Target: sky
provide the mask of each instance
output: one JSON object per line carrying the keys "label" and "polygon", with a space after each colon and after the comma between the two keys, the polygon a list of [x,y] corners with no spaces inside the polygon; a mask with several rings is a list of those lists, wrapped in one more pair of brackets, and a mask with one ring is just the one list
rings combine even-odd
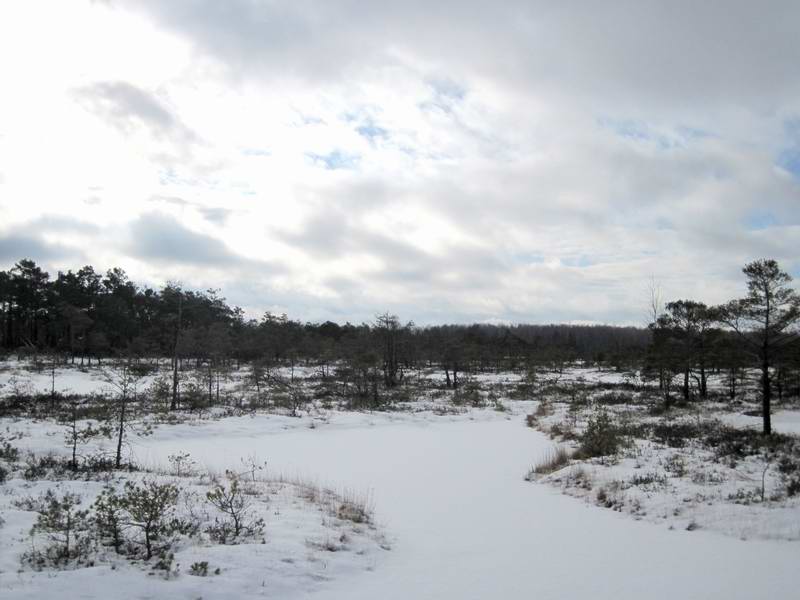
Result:
{"label": "sky", "polygon": [[665,301],[689,298],[713,304],[744,295],[743,264],[770,257],[800,277],[800,3],[792,1],[522,1],[360,2],[356,0],[175,0],[31,1],[0,4],[0,270],[28,257],[53,273],[90,264],[101,270],[119,266],[137,283],[158,286],[173,280],[193,289],[214,288],[253,317],[269,310],[302,320],[367,321],[385,310],[421,324],[467,322],[561,322],[646,324],[649,286],[655,281]]}

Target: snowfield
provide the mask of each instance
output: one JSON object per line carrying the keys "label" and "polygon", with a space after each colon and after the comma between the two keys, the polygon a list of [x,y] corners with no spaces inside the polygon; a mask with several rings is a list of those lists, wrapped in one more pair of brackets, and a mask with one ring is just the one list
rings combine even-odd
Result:
{"label": "snowfield", "polygon": [[285,472],[316,473],[330,480],[372,489],[379,521],[385,524],[393,540],[392,551],[385,554],[374,570],[332,580],[314,592],[314,598],[349,599],[426,599],[631,598],[794,598],[798,582],[797,561],[800,557],[799,544],[781,541],[743,541],[700,530],[689,532],[631,520],[622,515],[574,501],[550,487],[526,483],[521,476],[535,455],[546,452],[553,444],[545,436],[524,427],[519,417],[507,418],[484,413],[472,420],[451,418],[435,423],[377,423],[367,415],[363,426],[344,425],[307,429],[261,434],[257,418],[228,437],[212,422],[208,439],[199,427],[195,439],[175,439],[167,432],[147,439],[139,451],[160,457],[181,447],[217,469],[257,450],[274,468]]}

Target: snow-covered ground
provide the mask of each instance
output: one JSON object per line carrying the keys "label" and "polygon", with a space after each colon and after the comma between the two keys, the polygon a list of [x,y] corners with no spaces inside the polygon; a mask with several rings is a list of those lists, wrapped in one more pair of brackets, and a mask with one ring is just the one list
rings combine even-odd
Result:
{"label": "snow-covered ground", "polygon": [[[166,468],[169,455],[188,452],[201,468],[220,472],[266,461],[268,477],[309,481],[345,493],[370,494],[378,528],[373,541],[357,539],[349,550],[334,552],[324,549],[325,521],[290,493],[274,495],[270,501],[274,514],[267,520],[267,545],[189,547],[180,558],[184,565],[200,559],[224,567],[220,576],[193,577],[184,572],[169,580],[148,576],[141,569],[101,567],[54,573],[16,572],[20,565],[8,551],[0,553],[0,598],[223,598],[416,599],[617,598],[795,598],[800,578],[797,573],[800,543],[783,539],[741,539],[723,523],[688,531],[679,518],[641,520],[563,495],[557,487],[523,480],[529,467],[553,448],[553,440],[524,424],[524,418],[537,404],[501,399],[507,410],[465,409],[445,415],[422,406],[416,412],[366,413],[317,410],[300,418],[263,414],[160,425],[150,437],[130,437],[133,460],[152,469]],[[0,419],[0,432],[24,434],[13,443],[22,449],[60,448],[64,428],[48,422]],[[570,369],[569,379],[620,382],[620,374]],[[793,410],[775,415],[776,430],[793,431],[800,419]],[[0,536],[22,536],[29,525],[17,515],[0,530]],[[626,477],[643,470],[622,460],[615,468],[631,471],[617,476],[599,466],[595,477]],[[519,379],[511,374],[485,375],[483,383],[509,383]],[[794,520],[800,538],[800,516],[796,508],[781,517],[781,528]],[[733,414],[725,417],[738,425],[757,424],[757,419]],[[764,522],[740,523],[758,529]],[[668,497],[652,492],[657,503]]]}
{"label": "snow-covered ground", "polygon": [[671,530],[576,501],[547,486],[526,484],[521,476],[532,460],[553,445],[544,435],[524,427],[520,417],[489,416],[485,418],[445,420],[432,423],[404,422],[294,429],[260,434],[258,420],[244,421],[230,437],[219,430],[219,424],[209,423],[210,437],[199,426],[193,438],[174,438],[167,430],[145,440],[138,451],[155,459],[180,449],[219,469],[253,452],[267,459],[273,470],[311,474],[347,485],[371,488],[379,521],[385,524],[394,544],[374,570],[336,579],[320,586],[312,596],[321,599],[427,598],[431,599],[602,598],[794,598],[797,590],[800,545],[783,541],[744,541],[702,531]]}

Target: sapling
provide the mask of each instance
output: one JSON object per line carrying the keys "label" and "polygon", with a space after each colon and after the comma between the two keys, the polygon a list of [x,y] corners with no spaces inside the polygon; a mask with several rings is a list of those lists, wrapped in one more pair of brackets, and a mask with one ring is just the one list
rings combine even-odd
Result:
{"label": "sapling", "polygon": [[66,428],[64,437],[65,445],[71,449],[71,458],[70,467],[73,472],[78,471],[77,454],[78,446],[88,443],[91,439],[100,435],[108,435],[108,428],[96,427],[91,423],[80,425],[80,409],[85,401],[81,399],[71,398],[68,403],[68,409],[67,414],[63,415],[61,421],[65,424]]}
{"label": "sapling", "polygon": [[249,514],[251,506],[251,501],[245,494],[240,482],[238,475],[230,471],[226,471],[226,476],[230,484],[226,486],[218,481],[206,495],[208,501],[228,518],[228,522],[218,523],[208,531],[223,543],[227,541],[229,536],[235,539],[244,533],[250,535],[260,532],[263,528],[263,520],[249,521]]}
{"label": "sapling", "polygon": [[88,519],[88,511],[79,509],[81,499],[77,494],[68,493],[59,498],[52,490],[48,490],[42,501],[38,517],[31,530],[31,535],[34,536],[39,533],[43,533],[53,544],[47,548],[44,556],[35,553],[37,560],[48,559],[57,564],[79,557],[84,553],[89,537],[82,535],[89,528]]}
{"label": "sapling", "polygon": [[151,559],[155,551],[164,549],[160,543],[163,539],[173,533],[172,518],[179,494],[178,488],[173,484],[160,484],[156,481],[150,480],[144,480],[140,486],[128,481],[125,485],[125,492],[121,499],[121,505],[127,513],[126,525],[140,530],[144,539],[139,543],[144,546],[146,560]]}
{"label": "sapling", "polygon": [[141,371],[133,367],[130,361],[119,361],[113,369],[107,369],[103,371],[103,380],[110,385],[116,397],[111,400],[109,407],[111,409],[108,418],[113,425],[117,438],[115,461],[115,466],[118,470],[121,465],[122,448],[125,440],[126,433],[131,427],[131,416],[130,404],[136,401],[138,389],[143,376]]}

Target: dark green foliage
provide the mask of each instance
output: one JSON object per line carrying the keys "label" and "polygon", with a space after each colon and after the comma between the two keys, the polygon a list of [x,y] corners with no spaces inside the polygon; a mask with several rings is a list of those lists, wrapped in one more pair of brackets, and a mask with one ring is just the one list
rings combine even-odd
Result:
{"label": "dark green foliage", "polygon": [[783,453],[793,444],[794,438],[788,435],[774,433],[769,436],[765,436],[754,429],[748,428],[742,429],[723,425],[709,429],[705,436],[700,438],[704,445],[714,450],[716,457],[728,459],[733,462],[754,455],[766,453]]}
{"label": "dark green foliage", "polygon": [[129,481],[125,483],[124,493],[118,500],[120,507],[126,512],[125,523],[127,527],[138,530],[141,535],[133,540],[144,548],[145,560],[151,559],[155,552],[164,551],[170,544],[170,536],[177,532],[178,526],[174,518],[174,510],[177,502],[179,491],[176,485],[170,484],[161,484],[152,480],[145,480],[139,485]]}
{"label": "dark green foliage", "polygon": [[80,561],[88,555],[91,542],[89,531],[88,511],[79,509],[81,500],[78,495],[67,493],[59,498],[50,489],[42,499],[38,517],[31,531],[31,536],[42,535],[51,543],[42,550],[34,549],[23,557],[32,565],[39,568],[50,565],[59,566],[74,560]]}
{"label": "dark green foliage", "polygon": [[120,497],[112,486],[106,486],[96,499],[93,505],[94,512],[93,520],[98,536],[98,541],[103,545],[112,546],[117,553],[121,553],[123,549],[124,537],[124,531],[126,524],[126,514]]}
{"label": "dark green foliage", "polygon": [[583,433],[580,437],[580,442],[579,455],[582,457],[597,457],[615,455],[624,441],[618,429],[614,424],[606,411],[600,410],[594,416],[590,418]]}
{"label": "dark green foliage", "polygon": [[654,440],[673,448],[683,448],[692,440],[707,436],[718,430],[721,425],[715,421],[679,421],[665,422],[667,421],[654,424],[652,428],[652,433]]}
{"label": "dark green foliage", "polygon": [[201,562],[196,562],[191,565],[189,574],[195,576],[199,576],[204,577],[208,576],[209,567],[209,563],[206,561],[199,561]]}
{"label": "dark green foliage", "polygon": [[51,453],[41,455],[31,455],[27,457],[22,473],[23,478],[29,481],[33,481],[43,479],[58,479],[69,475],[71,471],[70,460]]}

